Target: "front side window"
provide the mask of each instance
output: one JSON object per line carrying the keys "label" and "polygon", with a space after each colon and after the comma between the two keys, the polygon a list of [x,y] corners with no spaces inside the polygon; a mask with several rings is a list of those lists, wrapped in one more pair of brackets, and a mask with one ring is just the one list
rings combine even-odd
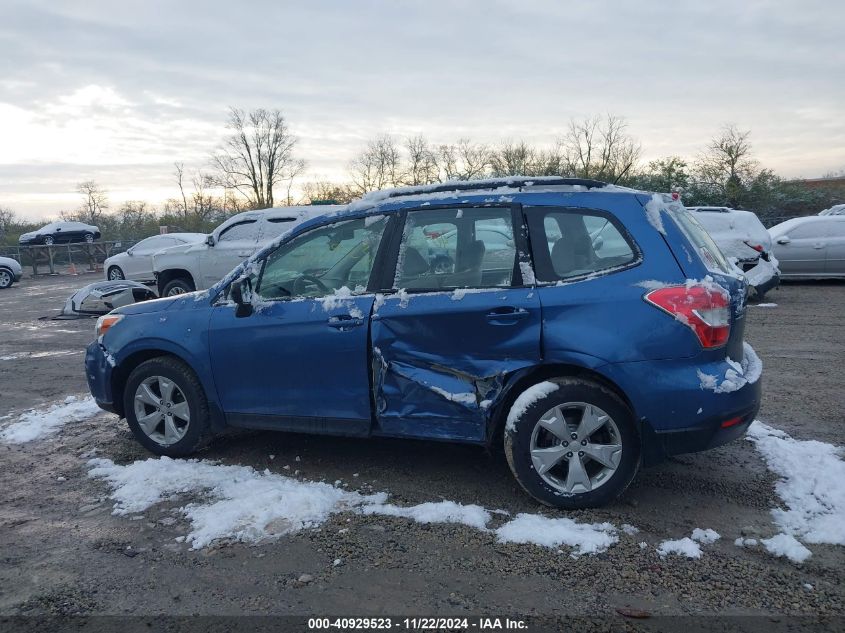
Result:
{"label": "front side window", "polygon": [[505,287],[511,285],[516,257],[511,210],[507,208],[451,208],[445,209],[412,211],[408,213],[398,260],[394,288],[413,290],[434,290],[464,288],[486,288]]}
{"label": "front side window", "polygon": [[541,281],[549,282],[575,279],[596,273],[621,268],[636,262],[638,258],[636,249],[621,227],[608,215],[601,212],[583,209],[545,209],[533,208],[526,213],[529,229],[537,277]]}
{"label": "front side window", "polygon": [[345,221],[314,229],[296,237],[281,246],[268,256],[264,264],[255,292],[264,299],[283,299],[293,297],[316,297],[325,296],[345,286],[353,292],[365,292],[387,221],[383,216],[371,217]]}
{"label": "front side window", "polygon": [[255,220],[247,220],[230,226],[222,232],[218,240],[220,242],[245,241],[257,241],[258,222]]}

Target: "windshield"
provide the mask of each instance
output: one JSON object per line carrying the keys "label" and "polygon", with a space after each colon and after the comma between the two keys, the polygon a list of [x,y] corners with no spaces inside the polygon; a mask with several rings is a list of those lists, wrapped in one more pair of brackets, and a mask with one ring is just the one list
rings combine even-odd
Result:
{"label": "windshield", "polygon": [[733,267],[729,262],[709,234],[693,215],[688,210],[673,205],[670,209],[670,215],[695,248],[707,268],[714,272],[731,274]]}

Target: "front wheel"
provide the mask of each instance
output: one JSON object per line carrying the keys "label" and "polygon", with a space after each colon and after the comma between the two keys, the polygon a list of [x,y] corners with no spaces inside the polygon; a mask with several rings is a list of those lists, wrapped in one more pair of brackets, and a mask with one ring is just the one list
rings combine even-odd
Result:
{"label": "front wheel", "polygon": [[120,268],[116,266],[109,268],[108,279],[111,280],[121,280],[125,279],[124,274]]}
{"label": "front wheel", "polygon": [[8,288],[12,286],[14,282],[14,276],[9,270],[5,269],[0,269],[0,289],[4,289]]}
{"label": "front wheel", "polygon": [[46,236],[44,239],[44,244],[48,246],[52,246],[54,243],[54,238],[51,236]]}
{"label": "front wheel", "polygon": [[211,438],[209,410],[203,388],[192,369],[182,361],[172,357],[159,357],[144,362],[134,369],[127,380],[124,396],[124,410],[128,424],[136,438],[144,447],[155,454],[176,457],[187,456],[200,448]]}
{"label": "front wheel", "polygon": [[90,233],[85,233],[84,238],[85,242],[90,244],[94,242],[94,235]]}
{"label": "front wheel", "polygon": [[565,509],[580,509],[605,505],[621,495],[634,478],[640,463],[640,441],[630,410],[614,392],[595,382],[579,378],[558,378],[536,386],[519,397],[512,408],[504,434],[505,453],[513,474],[522,487],[533,497],[544,504]]}

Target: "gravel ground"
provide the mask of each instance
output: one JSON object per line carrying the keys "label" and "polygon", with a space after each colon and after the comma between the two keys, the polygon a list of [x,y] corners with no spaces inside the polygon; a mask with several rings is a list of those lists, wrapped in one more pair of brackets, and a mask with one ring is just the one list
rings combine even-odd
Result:
{"label": "gravel ground", "polygon": [[[845,549],[813,544],[811,559],[801,566],[733,543],[742,531],[766,537],[775,533],[768,510],[777,504],[771,475],[749,441],[739,441],[707,453],[680,457],[641,472],[623,498],[608,508],[567,514],[580,521],[630,523],[642,530],[601,554],[572,559],[567,550],[497,543],[493,535],[460,525],[421,525],[402,518],[337,514],[320,528],[258,545],[224,545],[194,551],[174,540],[189,529],[174,504],[160,504],[137,516],[113,516],[106,484],[88,478],[84,456],[92,449],[120,464],[149,457],[115,416],[107,415],[66,427],[55,437],[20,446],[0,446],[0,614],[410,614],[517,613],[529,615],[612,614],[619,608],[637,608],[653,614],[844,614],[843,574]],[[282,466],[296,463],[300,479],[348,482],[350,489],[388,491],[393,502],[410,504],[445,499],[519,512],[555,514],[530,500],[515,483],[501,454],[467,446],[399,440],[361,440],[255,432],[217,441],[203,457],[288,474]],[[845,398],[841,370],[845,354],[845,283],[787,285],[766,297],[778,307],[751,307],[746,335],[764,361],[764,400],[760,419],[797,437],[845,445]],[[38,320],[55,313],[69,294],[94,277],[29,279],[0,294],[0,417],[61,401],[67,395],[84,393],[83,348],[92,338],[93,320],[69,321]],[[661,540],[688,536],[694,527],[714,528],[723,538],[705,549],[702,559],[660,558],[653,549]]]}

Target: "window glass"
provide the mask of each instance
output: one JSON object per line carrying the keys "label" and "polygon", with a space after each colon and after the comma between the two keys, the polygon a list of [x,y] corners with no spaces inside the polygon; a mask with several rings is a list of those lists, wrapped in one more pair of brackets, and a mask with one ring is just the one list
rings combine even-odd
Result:
{"label": "window glass", "polygon": [[277,218],[267,219],[263,224],[261,231],[261,241],[267,241],[272,240],[293,227],[296,220],[294,217],[285,217],[283,218]]}
{"label": "window glass", "polygon": [[511,284],[516,254],[513,236],[511,210],[507,208],[493,208],[467,209],[443,209],[427,211],[412,211],[408,214],[401,247],[394,287],[399,288],[436,290],[469,287],[503,287]]}
{"label": "window glass", "polygon": [[696,250],[701,260],[709,270],[722,273],[731,273],[733,268],[717,245],[695,216],[684,208],[672,206],[670,210],[670,215]]}
{"label": "window glass", "polygon": [[316,297],[328,295],[344,286],[355,292],[365,292],[382,235],[387,222],[383,215],[341,222],[311,230],[282,245],[267,257],[256,291],[264,299],[279,299],[291,297]]}
{"label": "window glass", "polygon": [[534,209],[527,214],[537,277],[542,281],[555,281],[576,278],[586,275],[627,265],[638,260],[635,250],[616,224],[609,217],[585,210],[547,210]]}
{"label": "window glass", "polygon": [[258,224],[256,220],[247,220],[233,225],[224,230],[221,234],[218,241],[222,242],[229,241],[255,241],[257,237]]}
{"label": "window glass", "polygon": [[814,238],[823,234],[822,228],[819,223],[813,222],[806,222],[789,231],[789,237],[794,239],[797,238]]}

